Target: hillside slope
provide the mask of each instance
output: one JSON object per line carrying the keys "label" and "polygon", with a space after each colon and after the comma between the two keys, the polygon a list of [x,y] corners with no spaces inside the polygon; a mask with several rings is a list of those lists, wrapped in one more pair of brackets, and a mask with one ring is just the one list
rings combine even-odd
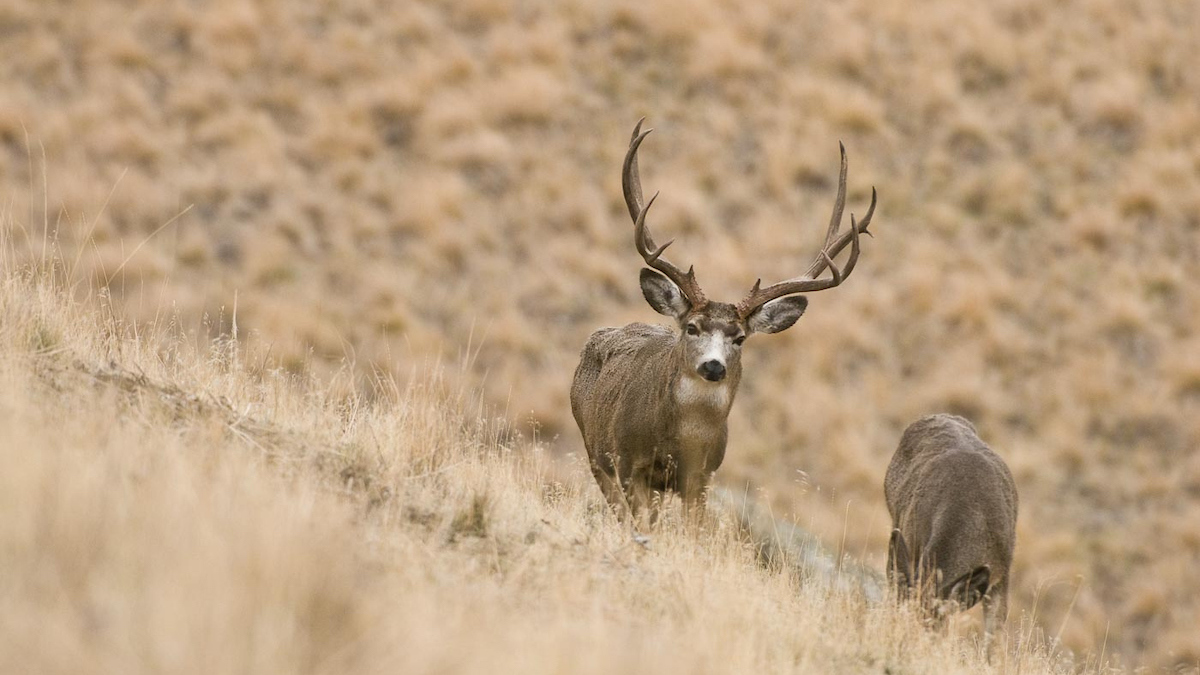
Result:
{"label": "hillside slope", "polygon": [[[598,673],[985,672],[969,632],[943,638],[923,630],[914,616],[781,565],[763,569],[728,517],[691,534],[672,523],[646,541],[632,539],[591,494],[582,475],[564,484],[544,476],[544,447],[509,435],[468,396],[436,383],[388,394],[372,405],[329,386],[255,368],[257,344],[246,354],[226,340],[198,348],[186,334],[120,322],[100,305],[71,303],[61,291],[12,273],[0,282],[0,578],[0,671],[31,673],[287,672],[291,673],[446,672]],[[1072,662],[1034,648],[1038,636],[1019,634],[996,672],[1069,673]]]}
{"label": "hillside slope", "polygon": [[289,372],[357,388],[380,372],[404,379],[425,364],[472,355],[449,373],[567,462],[582,449],[566,400],[578,350],[595,327],[656,318],[642,301],[618,177],[629,130],[643,114],[656,130],[641,150],[646,190],[662,190],[652,225],[680,264],[693,263],[710,296],[733,299],[758,278],[783,279],[811,258],[832,201],[839,139],[849,150],[850,211],[862,214],[872,185],[880,190],[875,232],[850,283],[816,295],[796,329],[750,340],[721,483],[736,491],[749,490],[840,548],[882,567],[887,533],[881,486],[887,460],[906,423],[942,409],[967,415],[1012,466],[1021,494],[1014,605],[1075,650],[1117,652],[1130,661],[1164,668],[1200,662],[1200,329],[1200,69],[1200,3],[1189,0],[819,2],[448,0],[310,2],[149,0],[0,0],[0,198],[15,259],[34,260],[57,248],[75,280],[106,291],[115,315],[145,321],[173,312],[209,337],[228,334],[235,304],[241,337],[260,340]]}

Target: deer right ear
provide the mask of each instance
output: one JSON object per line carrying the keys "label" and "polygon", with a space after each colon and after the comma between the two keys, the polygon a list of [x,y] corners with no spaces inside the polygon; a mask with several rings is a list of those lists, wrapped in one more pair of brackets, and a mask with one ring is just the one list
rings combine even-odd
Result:
{"label": "deer right ear", "polygon": [[691,305],[677,285],[661,274],[648,268],[642,268],[640,275],[640,284],[645,299],[652,308],[659,313],[679,320],[691,309]]}

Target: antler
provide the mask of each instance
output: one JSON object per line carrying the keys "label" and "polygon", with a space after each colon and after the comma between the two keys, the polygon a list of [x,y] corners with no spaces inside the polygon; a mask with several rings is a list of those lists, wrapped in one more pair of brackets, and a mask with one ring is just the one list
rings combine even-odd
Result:
{"label": "antler", "polygon": [[[741,317],[746,318],[755,310],[770,301],[790,294],[819,291],[837,286],[848,277],[856,265],[860,250],[859,234],[871,235],[867,232],[876,204],[876,191],[872,187],[872,198],[867,214],[860,223],[851,214],[851,230],[838,235],[845,202],[848,165],[844,146],[840,142],[841,164],[837,196],[824,245],[804,275],[774,284],[764,289],[760,288],[761,279],[757,280],[747,297],[737,304],[737,311]],[[851,253],[842,270],[833,261],[847,244],[851,244]],[[828,278],[819,278],[827,266],[832,276]]]}
{"label": "antler", "polygon": [[635,246],[647,265],[662,273],[678,286],[694,309],[704,305],[708,302],[694,276],[694,268],[690,266],[686,273],[662,257],[662,253],[675,240],[670,240],[660,246],[656,245],[645,222],[647,212],[658,196],[657,192],[650,199],[648,203],[643,204],[641,184],[638,170],[637,153],[639,146],[652,129],[640,130],[645,118],[641,118],[638,122],[633,131],[623,167],[622,180],[623,191],[629,212],[635,224]]}

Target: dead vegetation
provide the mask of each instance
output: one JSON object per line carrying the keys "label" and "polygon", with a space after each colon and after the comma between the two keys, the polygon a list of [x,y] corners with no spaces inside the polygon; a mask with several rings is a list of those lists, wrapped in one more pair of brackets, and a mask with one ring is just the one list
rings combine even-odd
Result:
{"label": "dead vegetation", "polygon": [[[234,305],[242,341],[262,345],[262,354],[241,364],[275,363],[296,378],[386,400],[370,383],[469,355],[470,369],[446,369],[447,388],[473,390],[561,456],[583,451],[565,402],[578,349],[596,327],[645,320],[616,172],[631,123],[644,114],[656,120],[655,162],[644,179],[662,190],[655,226],[679,235],[676,254],[695,263],[715,296],[737,296],[759,276],[783,279],[818,243],[794,214],[822,212],[832,187],[826,166],[840,139],[857,162],[849,203],[865,203],[865,185],[880,189],[879,233],[870,259],[830,304],[814,298],[803,326],[749,353],[720,482],[764,497],[778,516],[795,518],[838,550],[857,551],[882,569],[888,529],[879,482],[904,424],[934,410],[966,414],[1006,456],[1024,499],[1014,571],[1013,616],[1028,615],[1072,648],[1163,668],[1200,662],[1194,629],[1200,609],[1200,375],[1200,290],[1190,281],[1200,275],[1200,70],[1200,11],[1194,3],[1085,0],[1067,3],[846,3],[586,2],[234,3],[0,0],[0,186],[7,271],[55,250],[83,288],[104,288],[112,313],[136,324],[174,315],[193,344],[230,333]],[[60,350],[62,337],[46,326],[25,336],[38,353]],[[346,483],[373,473],[373,457],[352,464]]]}
{"label": "dead vegetation", "polygon": [[[0,285],[0,574],[0,670],[7,672],[381,672],[679,672],[979,672],[981,655],[969,632],[947,639],[927,635],[915,617],[883,600],[878,572],[833,557],[800,530],[786,532],[752,503],[720,491],[721,513],[706,528],[684,528],[677,511],[654,537],[632,539],[595,493],[582,461],[560,479],[550,479],[543,445],[505,433],[503,425],[480,414],[476,398],[438,383],[437,374],[371,402],[333,386],[224,363],[225,344],[198,347],[160,325],[135,328],[28,275],[8,275]],[[1001,672],[1064,673],[1079,665],[1030,626],[1005,654]],[[53,349],[42,348],[47,331],[55,336]]]}

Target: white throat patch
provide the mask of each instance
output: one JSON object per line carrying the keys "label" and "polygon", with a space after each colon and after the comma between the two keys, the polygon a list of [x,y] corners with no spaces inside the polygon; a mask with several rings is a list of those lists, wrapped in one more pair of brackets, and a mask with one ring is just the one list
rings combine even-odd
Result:
{"label": "white throat patch", "polygon": [[728,380],[713,383],[691,374],[685,374],[679,379],[675,392],[677,402],[682,408],[697,407],[705,407],[723,411],[728,408],[730,401],[730,389]]}
{"label": "white throat patch", "polygon": [[675,391],[676,399],[679,407],[678,438],[681,445],[680,451],[687,455],[700,452],[702,456],[711,450],[716,439],[722,438],[722,431],[725,427],[727,411],[731,402],[731,389],[727,381],[713,383],[691,374],[686,374],[680,378]]}

